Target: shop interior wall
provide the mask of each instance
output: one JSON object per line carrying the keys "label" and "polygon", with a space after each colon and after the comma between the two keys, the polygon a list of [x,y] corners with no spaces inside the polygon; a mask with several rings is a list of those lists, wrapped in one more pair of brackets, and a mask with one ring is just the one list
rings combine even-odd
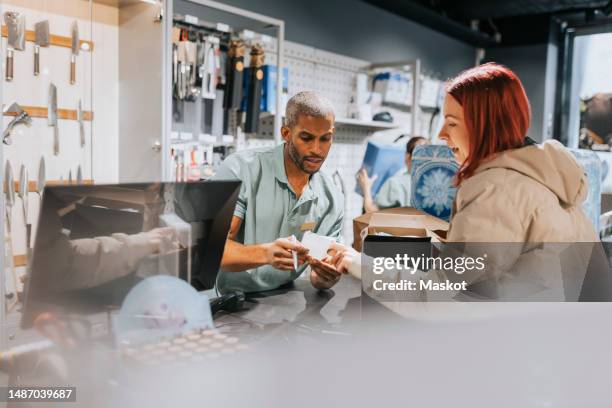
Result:
{"label": "shop interior wall", "polygon": [[[59,119],[60,154],[53,155],[53,133],[45,118],[33,118],[31,127],[19,126],[13,132],[13,143],[9,146],[3,145],[3,160],[10,160],[14,178],[18,179],[20,166],[25,164],[31,181],[37,178],[40,157],[45,156],[46,180],[67,180],[70,170],[74,181],[78,165],[82,167],[83,179],[93,179],[97,182],[113,182],[117,181],[118,157],[117,145],[118,135],[117,119],[118,85],[117,51],[118,13],[116,8],[94,3],[91,11],[89,2],[81,0],[12,0],[0,2],[1,12],[12,10],[22,12],[26,17],[26,30],[33,30],[34,23],[45,19],[49,20],[51,34],[70,37],[71,21],[78,20],[80,38],[94,41],[94,53],[80,51],[77,61],[77,76],[75,85],[69,85],[70,49],[53,46],[40,49],[41,72],[37,78],[33,74],[33,43],[26,41],[26,51],[15,53],[15,78],[10,82],[3,80],[2,104],[17,102],[23,106],[37,106],[46,107],[49,83],[53,82],[57,87],[58,108],[76,110],[79,97],[85,110],[93,111],[94,121],[85,123],[86,146],[81,148],[79,140],[78,121]],[[21,202],[17,199],[11,211],[13,251],[14,255],[25,254],[25,227]],[[30,191],[28,206],[28,222],[33,225],[32,240],[35,236],[40,200],[36,193]],[[2,125],[4,130],[12,118],[3,116]],[[17,275],[21,274],[25,268],[17,268]],[[7,38],[2,38],[3,49]]]}
{"label": "shop interior wall", "polygon": [[534,45],[510,47],[503,47],[486,49],[485,61],[492,61],[500,63],[507,66],[514,71],[522,81],[531,105],[532,115],[532,120],[528,135],[536,141],[543,141],[548,131],[548,120],[544,118],[549,112],[545,113],[546,97],[548,93],[550,99],[550,86],[547,87],[547,82],[548,44],[543,43]]}

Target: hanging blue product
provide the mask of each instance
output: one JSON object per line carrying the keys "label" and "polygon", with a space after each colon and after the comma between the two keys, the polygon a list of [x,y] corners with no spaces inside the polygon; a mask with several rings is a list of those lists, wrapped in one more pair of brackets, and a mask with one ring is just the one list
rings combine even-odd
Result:
{"label": "hanging blue product", "polygon": [[453,179],[459,167],[450,148],[442,145],[420,145],[415,148],[412,158],[412,168],[411,173],[412,183],[411,206],[446,221],[450,219],[452,204],[457,190],[453,185]]}

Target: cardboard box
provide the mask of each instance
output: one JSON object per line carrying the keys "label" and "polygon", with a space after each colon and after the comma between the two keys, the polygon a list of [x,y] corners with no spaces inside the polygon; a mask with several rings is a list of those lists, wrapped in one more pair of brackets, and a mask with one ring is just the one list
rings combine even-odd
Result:
{"label": "cardboard box", "polygon": [[434,240],[444,241],[449,227],[449,223],[438,218],[411,207],[406,207],[402,208],[391,208],[372,213],[365,214],[355,218],[353,222],[354,241],[353,246],[357,251],[361,251],[362,247],[363,238],[368,235],[374,235],[378,233],[384,233],[396,236],[430,237]]}

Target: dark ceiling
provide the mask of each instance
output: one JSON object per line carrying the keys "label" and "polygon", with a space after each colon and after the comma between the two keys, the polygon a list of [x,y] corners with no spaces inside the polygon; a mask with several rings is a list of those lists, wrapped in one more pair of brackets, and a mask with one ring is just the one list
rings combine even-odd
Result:
{"label": "dark ceiling", "polygon": [[[539,43],[548,41],[551,17],[570,15],[587,20],[612,15],[612,0],[442,0],[365,0],[366,2],[474,45],[485,47],[503,45],[507,46]],[[473,30],[474,23],[478,30]]]}

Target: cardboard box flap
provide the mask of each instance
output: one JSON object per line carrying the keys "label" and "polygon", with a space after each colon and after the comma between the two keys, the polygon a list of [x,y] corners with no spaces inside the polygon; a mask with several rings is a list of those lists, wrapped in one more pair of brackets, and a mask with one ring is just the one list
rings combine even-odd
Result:
{"label": "cardboard box flap", "polygon": [[369,227],[395,227],[415,229],[440,230],[448,230],[448,223],[430,216],[424,215],[410,215],[383,213],[373,213],[370,218]]}

